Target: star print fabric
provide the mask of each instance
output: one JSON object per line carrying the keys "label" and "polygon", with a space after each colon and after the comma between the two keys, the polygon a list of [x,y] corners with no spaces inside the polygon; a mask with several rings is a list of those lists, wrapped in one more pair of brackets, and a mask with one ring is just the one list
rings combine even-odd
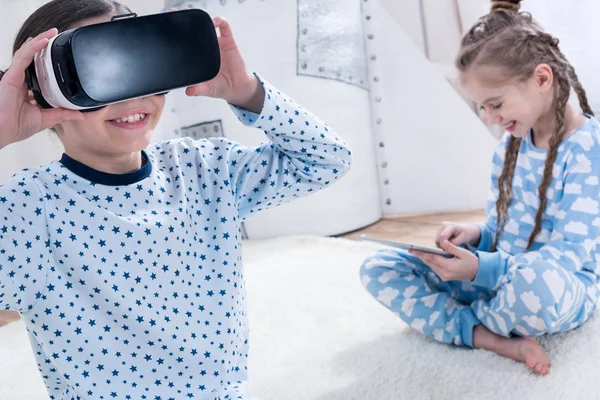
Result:
{"label": "star print fabric", "polygon": [[269,140],[256,147],[246,147],[219,137],[200,141],[184,139],[153,144],[142,153],[146,162],[140,170],[130,174],[112,175],[96,171],[65,155],[60,162],[20,172],[0,190],[0,307],[20,311],[26,324],[37,362],[51,399],[245,399],[244,389],[247,375],[249,337],[241,249],[240,223],[254,213],[314,192],[336,182],[350,169],[352,154],[343,140],[327,125],[264,81],[266,96],[261,115],[232,107],[242,123],[265,131]]}

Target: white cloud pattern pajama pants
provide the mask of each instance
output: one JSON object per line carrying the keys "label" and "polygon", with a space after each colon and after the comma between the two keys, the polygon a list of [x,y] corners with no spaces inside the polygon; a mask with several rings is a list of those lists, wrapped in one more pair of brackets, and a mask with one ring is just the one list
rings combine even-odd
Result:
{"label": "white cloud pattern pajama pants", "polygon": [[440,342],[464,346],[473,347],[472,332],[475,325],[482,324],[494,333],[506,337],[516,335],[528,337],[567,331],[580,325],[587,320],[595,308],[593,301],[596,297],[596,287],[590,281],[569,271],[546,262],[535,262],[528,265],[512,267],[497,291],[475,286],[471,281],[443,281],[419,259],[403,251],[385,250],[367,258],[361,268],[360,273],[363,285],[374,298],[413,328]]}

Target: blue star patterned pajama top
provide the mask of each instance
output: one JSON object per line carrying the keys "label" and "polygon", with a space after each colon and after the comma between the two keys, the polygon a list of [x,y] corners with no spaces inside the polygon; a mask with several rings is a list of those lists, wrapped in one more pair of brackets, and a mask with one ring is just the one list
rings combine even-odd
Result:
{"label": "blue star patterned pajama top", "polygon": [[49,165],[19,172],[0,191],[0,307],[20,311],[26,324],[38,365],[51,399],[243,399],[247,373],[249,332],[245,304],[245,291],[241,252],[240,222],[257,212],[314,192],[336,182],[351,168],[351,153],[343,140],[327,125],[264,81],[266,96],[260,116],[234,107],[234,111],[244,124],[265,131],[269,140],[256,147],[245,147],[220,137],[201,141],[182,139],[153,144],[142,153],[145,163],[139,171],[117,176],[92,169],[67,156]]}

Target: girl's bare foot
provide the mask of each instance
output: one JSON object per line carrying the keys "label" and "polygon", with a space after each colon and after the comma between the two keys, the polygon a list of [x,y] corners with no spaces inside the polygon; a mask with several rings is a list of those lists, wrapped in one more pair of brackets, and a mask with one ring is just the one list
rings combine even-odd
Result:
{"label": "girl's bare foot", "polygon": [[0,311],[0,327],[6,325],[11,322],[18,320],[20,317],[18,313],[17,312],[9,311]]}
{"label": "girl's bare foot", "polygon": [[482,325],[477,325],[473,331],[473,344],[475,348],[479,348],[495,352],[501,356],[525,363],[533,372],[539,375],[548,375],[551,364],[550,360],[543,351],[535,338],[516,337],[512,338],[506,338],[493,333]]}

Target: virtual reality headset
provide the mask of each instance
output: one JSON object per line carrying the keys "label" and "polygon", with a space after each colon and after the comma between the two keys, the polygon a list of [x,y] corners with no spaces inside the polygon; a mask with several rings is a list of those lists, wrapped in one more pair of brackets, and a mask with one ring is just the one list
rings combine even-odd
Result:
{"label": "virtual reality headset", "polygon": [[135,14],[116,16],[109,22],[82,27],[63,32],[51,39],[47,47],[38,53],[26,73],[28,85],[37,103],[43,108],[62,108],[84,111],[96,111],[106,105],[157,94],[163,94],[175,89],[196,85],[214,78],[219,72],[221,62],[217,34],[211,18],[205,11],[194,9],[139,17]]}

